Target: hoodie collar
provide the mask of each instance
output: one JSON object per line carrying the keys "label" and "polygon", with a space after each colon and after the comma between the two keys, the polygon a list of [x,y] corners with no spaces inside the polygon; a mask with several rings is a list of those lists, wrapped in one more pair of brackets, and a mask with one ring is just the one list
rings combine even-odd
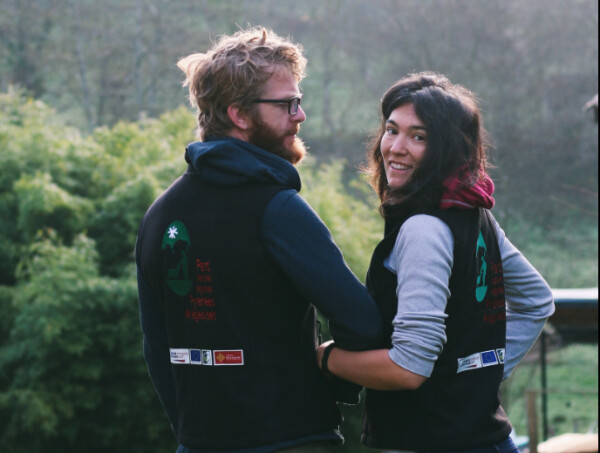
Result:
{"label": "hoodie collar", "polygon": [[232,137],[208,137],[206,141],[190,143],[186,148],[185,159],[201,178],[210,183],[220,185],[238,185],[246,183],[266,183],[282,185],[300,191],[301,187],[301,182],[298,172],[292,164],[276,155],[249,143]]}

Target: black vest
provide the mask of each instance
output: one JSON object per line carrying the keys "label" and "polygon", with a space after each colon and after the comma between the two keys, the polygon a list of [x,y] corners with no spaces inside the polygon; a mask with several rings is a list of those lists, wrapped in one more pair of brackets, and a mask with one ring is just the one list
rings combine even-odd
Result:
{"label": "black vest", "polygon": [[[449,285],[451,294],[446,307],[446,326],[447,341],[429,379],[417,391],[367,391],[363,424],[362,442],[371,447],[412,450],[452,450],[483,446],[506,439],[511,431],[511,426],[499,402],[499,388],[503,372],[506,328],[506,318],[501,257],[493,224],[487,211],[483,209],[466,210],[435,210],[422,212],[439,218],[449,226],[454,238],[454,261]],[[397,310],[396,275],[385,268],[383,262],[393,249],[399,229],[409,215],[386,222],[386,236],[374,251],[367,277],[367,286],[383,315],[387,338],[391,339],[392,321]],[[391,341],[385,346],[391,348]]]}
{"label": "black vest", "polygon": [[138,244],[142,249],[142,266],[151,280],[150,285],[163,301],[167,320],[172,372],[175,378],[178,413],[177,439],[180,443],[192,448],[232,449],[270,444],[336,429],[341,421],[339,412],[315,360],[316,334],[316,309],[296,291],[287,277],[267,253],[261,238],[262,215],[268,202],[283,186],[250,184],[232,187],[204,184],[195,172],[189,170],[153,204],[143,222]]}

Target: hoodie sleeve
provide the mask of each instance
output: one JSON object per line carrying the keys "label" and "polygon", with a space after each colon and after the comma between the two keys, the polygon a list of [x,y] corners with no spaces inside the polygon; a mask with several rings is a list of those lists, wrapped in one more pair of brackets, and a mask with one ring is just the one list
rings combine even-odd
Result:
{"label": "hoodie sleeve", "polygon": [[447,341],[445,322],[447,317],[445,311],[450,294],[449,285],[454,259],[453,253],[454,239],[450,228],[441,220],[433,216],[421,214],[410,217],[401,227],[391,254],[384,263],[388,269],[397,275],[396,295],[399,302],[396,315],[393,320],[392,347],[389,352],[390,359],[402,368],[425,377],[430,377],[435,364]]}
{"label": "hoodie sleeve", "polygon": [[533,345],[540,334],[547,320],[555,312],[552,290],[540,274],[508,239],[498,223],[494,220],[499,245],[502,257],[507,320],[506,327],[506,349],[503,379],[507,379],[517,365]]}
{"label": "hoodie sleeve", "polygon": [[164,312],[143,277],[138,266],[137,274],[140,320],[143,336],[143,353],[151,380],[174,431],[177,424],[177,412],[175,390],[175,384],[171,369],[166,323]]}
{"label": "hoodie sleeve", "polygon": [[369,349],[380,346],[382,335],[382,321],[379,311],[365,288],[347,266],[340,250],[334,242],[330,232],[312,208],[293,190],[285,190],[274,196],[265,209],[262,227],[262,236],[267,249],[273,258],[282,268],[300,293],[318,309],[329,321],[330,332],[338,345],[344,349],[355,350]]}

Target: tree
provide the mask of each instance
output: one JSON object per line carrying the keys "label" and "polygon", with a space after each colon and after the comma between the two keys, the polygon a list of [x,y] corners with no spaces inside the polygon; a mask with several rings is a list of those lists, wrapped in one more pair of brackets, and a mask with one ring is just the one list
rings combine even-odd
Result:
{"label": "tree", "polygon": [[[111,131],[99,131],[94,138],[84,138],[75,130],[60,124],[55,114],[43,104],[26,98],[20,91],[0,95],[0,141],[3,145],[0,161],[4,170],[0,178],[0,211],[9,214],[0,220],[0,259],[3,270],[0,289],[0,421],[3,427],[0,440],[3,450],[14,452],[71,451],[132,451],[145,452],[174,450],[174,438],[153,390],[142,359],[134,265],[132,255],[138,225],[145,210],[160,189],[182,169],[170,159],[181,154],[168,149],[171,139],[185,143],[183,136],[191,132],[190,121],[178,111],[165,116],[164,123],[156,120],[131,127],[123,125]],[[151,146],[152,138],[144,128],[156,130],[162,139]],[[97,233],[101,248],[86,233],[93,230]]]}
{"label": "tree", "polygon": [[167,422],[162,423],[151,386],[138,384],[148,380],[141,356],[141,344],[137,319],[135,278],[132,267],[119,280],[100,276],[94,242],[80,235],[71,247],[62,246],[53,232],[48,231],[45,237],[32,244],[20,268],[14,302],[17,313],[9,341],[0,348],[0,374],[9,377],[9,383],[0,393],[0,418],[4,427],[1,440],[13,452],[78,451],[83,447],[89,452],[164,451],[174,446]]}

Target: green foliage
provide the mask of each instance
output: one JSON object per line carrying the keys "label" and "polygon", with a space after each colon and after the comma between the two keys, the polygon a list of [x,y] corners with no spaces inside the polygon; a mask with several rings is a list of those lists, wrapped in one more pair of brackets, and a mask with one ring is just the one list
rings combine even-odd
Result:
{"label": "green foliage", "polygon": [[[147,381],[147,374],[141,357],[139,328],[137,318],[137,296],[133,267],[119,279],[103,278],[98,271],[95,244],[83,236],[78,236],[71,247],[62,246],[53,233],[31,245],[18,273],[19,283],[15,290],[14,304],[18,312],[8,342],[0,348],[0,374],[10,377],[10,384],[0,392],[0,418],[3,422],[2,444],[13,446],[12,452],[53,451],[74,451],[77,446],[86,446],[86,451],[129,451],[131,444],[150,445],[159,441],[159,435],[169,440],[169,432],[161,421],[153,401],[154,395],[147,385],[136,385]],[[168,442],[162,441],[162,448],[168,447]]]}
{"label": "green foliage", "polygon": [[92,210],[92,203],[80,197],[74,196],[54,183],[50,174],[37,172],[31,175],[24,174],[14,185],[14,190],[18,207],[17,227],[23,234],[25,243],[31,242],[39,229],[50,228],[56,229],[65,240],[70,241],[77,233],[83,229],[85,219]]}
{"label": "green foliage", "polygon": [[592,288],[598,286],[598,224],[593,222],[573,216],[565,216],[561,222],[561,227],[548,228],[540,225],[532,224],[521,219],[501,223],[509,239],[513,242],[544,277],[552,288]]}
{"label": "green foliage", "polygon": [[0,94],[0,144],[2,151],[0,155],[0,166],[3,170],[0,176],[0,193],[10,191],[15,181],[25,174],[32,174],[38,171],[50,174],[54,180],[71,191],[76,191],[81,184],[85,185],[87,180],[81,177],[79,173],[86,163],[77,158],[78,149],[87,146],[77,129],[66,127],[59,122],[54,111],[41,102],[24,97],[23,93],[17,90],[11,90]]}
{"label": "green foliage", "polygon": [[26,98],[18,89],[0,94],[0,175],[0,212],[3,220],[0,224],[0,284],[14,284],[14,272],[20,252],[20,245],[31,241],[40,227],[55,228],[61,232],[66,240],[70,240],[82,227],[92,208],[90,201],[82,198],[87,193],[85,188],[90,186],[87,169],[97,167],[87,152],[89,145],[76,129],[66,127],[58,122],[55,113],[41,102]]}
{"label": "green foliage", "polygon": [[174,450],[174,440],[167,420],[153,390],[142,358],[135,277],[132,253],[140,220],[150,203],[184,168],[182,145],[173,143],[191,135],[191,121],[178,112],[167,113],[163,120],[146,120],[138,124],[121,124],[86,137],[60,123],[53,112],[41,103],[26,99],[21,92],[14,91],[0,95],[0,164],[3,170],[0,176],[0,265],[2,269],[0,292],[0,415],[2,449],[11,453],[53,451],[121,451],[158,452]]}
{"label": "green foliage", "polygon": [[[13,305],[13,296],[14,288],[0,285],[0,345],[4,345],[8,339],[13,326],[16,313],[16,309]],[[0,388],[5,388],[2,377],[0,374]]]}
{"label": "green foliage", "polygon": [[[335,241],[343,252],[345,260],[356,275],[363,281],[369,264],[371,253],[383,235],[383,223],[377,211],[377,202],[374,196],[367,202],[355,195],[362,189],[356,189],[356,180],[348,184],[344,184],[343,177],[344,160],[318,167],[312,161],[300,170],[302,175],[303,187],[301,193],[315,210],[330,230]],[[363,187],[367,187],[366,182],[360,182]]]}
{"label": "green foliage", "polygon": [[159,186],[152,176],[139,176],[134,180],[125,183],[114,189],[110,195],[99,203],[98,212],[91,221],[89,233],[97,242],[99,249],[103,251],[101,257],[101,264],[103,272],[114,276],[119,275],[121,268],[133,260],[132,248],[137,236],[140,220],[147,209],[159,192]]}
{"label": "green foliage", "polygon": [[146,119],[138,123],[132,123],[120,122],[111,128],[106,127],[98,128],[90,138],[98,148],[101,154],[98,159],[98,168],[93,172],[92,180],[95,186],[99,188],[97,197],[107,197],[115,188],[123,186],[136,178],[155,173],[162,185],[170,183],[174,177],[183,171],[185,164],[182,158],[183,154],[183,146],[193,140],[193,116],[190,121],[191,114],[185,117],[180,110],[163,115],[160,119]]}

